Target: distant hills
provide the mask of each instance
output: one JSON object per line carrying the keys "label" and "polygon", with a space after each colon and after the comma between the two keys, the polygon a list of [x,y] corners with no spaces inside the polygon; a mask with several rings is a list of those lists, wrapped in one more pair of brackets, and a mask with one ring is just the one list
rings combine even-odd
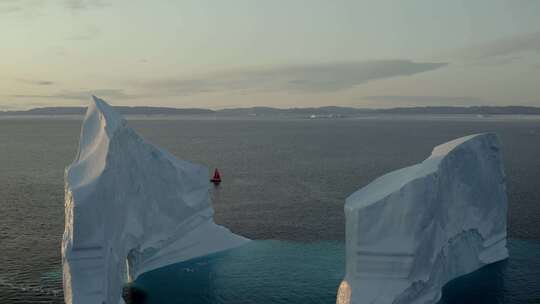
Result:
{"label": "distant hills", "polygon": [[[460,114],[483,115],[540,115],[540,107],[516,106],[480,106],[462,107],[444,106],[422,107],[409,107],[382,109],[371,109],[333,106],[321,107],[299,108],[283,108],[261,107],[235,108],[216,110],[197,108],[144,107],[134,107],[120,106],[114,108],[123,115],[173,115],[206,116],[227,116],[231,117],[246,116],[281,117],[347,117],[371,114],[432,114],[443,115],[447,114],[451,115]],[[86,107],[44,107],[21,111],[0,111],[0,116],[49,116],[72,115],[84,115]]]}
{"label": "distant hills", "polygon": [[[157,107],[148,107],[144,106],[140,107],[134,107],[121,106],[113,108],[125,115],[191,115],[214,114],[214,111],[206,109],[188,108],[179,108]],[[86,111],[86,107],[44,107],[42,108],[38,108],[22,111],[0,111],[0,115],[25,115],[23,116],[32,115],[84,115]]]}

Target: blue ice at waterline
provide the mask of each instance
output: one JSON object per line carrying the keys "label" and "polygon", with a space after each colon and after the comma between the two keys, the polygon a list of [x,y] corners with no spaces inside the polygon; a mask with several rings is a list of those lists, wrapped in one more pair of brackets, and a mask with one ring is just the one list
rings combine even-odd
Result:
{"label": "blue ice at waterline", "polygon": [[[246,303],[269,304],[285,303],[289,304],[328,303],[335,303],[337,289],[343,277],[345,264],[343,243],[338,241],[324,241],[312,243],[306,243],[272,240],[262,240],[249,243],[241,247],[175,264],[143,274],[132,285],[147,292],[147,304],[174,304],[179,303],[202,304],[231,304]],[[450,282],[443,288],[443,298],[439,304],[540,303],[540,283],[537,279],[540,275],[540,241],[534,241],[509,239],[510,259],[487,266],[477,271]]]}

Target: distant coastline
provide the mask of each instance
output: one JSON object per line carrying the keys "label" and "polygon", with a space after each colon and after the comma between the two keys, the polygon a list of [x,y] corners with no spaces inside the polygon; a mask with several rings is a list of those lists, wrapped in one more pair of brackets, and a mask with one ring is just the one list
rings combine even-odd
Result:
{"label": "distant coastline", "polygon": [[[362,116],[372,114],[437,115],[476,115],[480,116],[503,115],[540,115],[540,107],[520,106],[473,106],[469,107],[447,106],[419,107],[402,107],[383,109],[373,109],[331,106],[323,107],[291,108],[256,107],[242,108],[235,108],[216,110],[197,108],[146,107],[142,106],[131,107],[125,106],[114,107],[119,112],[124,115],[163,116],[205,116],[210,117],[214,116],[223,117],[294,117],[317,118],[340,118]],[[63,116],[84,115],[87,107],[44,107],[21,111],[0,111],[0,116]]]}

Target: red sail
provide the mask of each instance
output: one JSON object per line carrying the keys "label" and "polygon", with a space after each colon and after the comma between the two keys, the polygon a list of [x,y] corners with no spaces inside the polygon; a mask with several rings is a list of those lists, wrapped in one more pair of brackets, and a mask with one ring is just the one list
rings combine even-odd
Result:
{"label": "red sail", "polygon": [[212,182],[217,183],[221,182],[221,179],[220,174],[217,168],[216,168],[214,172],[213,178],[211,180]]}

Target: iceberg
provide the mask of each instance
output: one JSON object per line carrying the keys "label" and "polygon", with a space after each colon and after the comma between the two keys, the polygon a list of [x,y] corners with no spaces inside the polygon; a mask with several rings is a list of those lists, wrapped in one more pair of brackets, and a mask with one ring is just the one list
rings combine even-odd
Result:
{"label": "iceberg", "polygon": [[126,125],[126,121],[101,99],[94,97],[88,108],[82,127],[78,153],[74,162],[65,171],[65,228],[62,244],[63,281],[66,304],[109,304],[124,303],[122,296],[123,285],[145,272],[182,261],[239,246],[249,241],[214,223],[210,197],[210,187],[208,169],[200,165],[177,159],[171,154],[147,142]]}
{"label": "iceberg", "polygon": [[430,157],[419,164],[386,174],[348,197],[345,204],[346,226],[346,274],[338,290],[337,304],[425,303],[436,303],[440,299],[442,286],[453,279],[476,270],[485,265],[508,258],[506,235],[507,200],[504,171],[501,158],[499,141],[496,135],[488,133],[459,138],[434,148]]}

